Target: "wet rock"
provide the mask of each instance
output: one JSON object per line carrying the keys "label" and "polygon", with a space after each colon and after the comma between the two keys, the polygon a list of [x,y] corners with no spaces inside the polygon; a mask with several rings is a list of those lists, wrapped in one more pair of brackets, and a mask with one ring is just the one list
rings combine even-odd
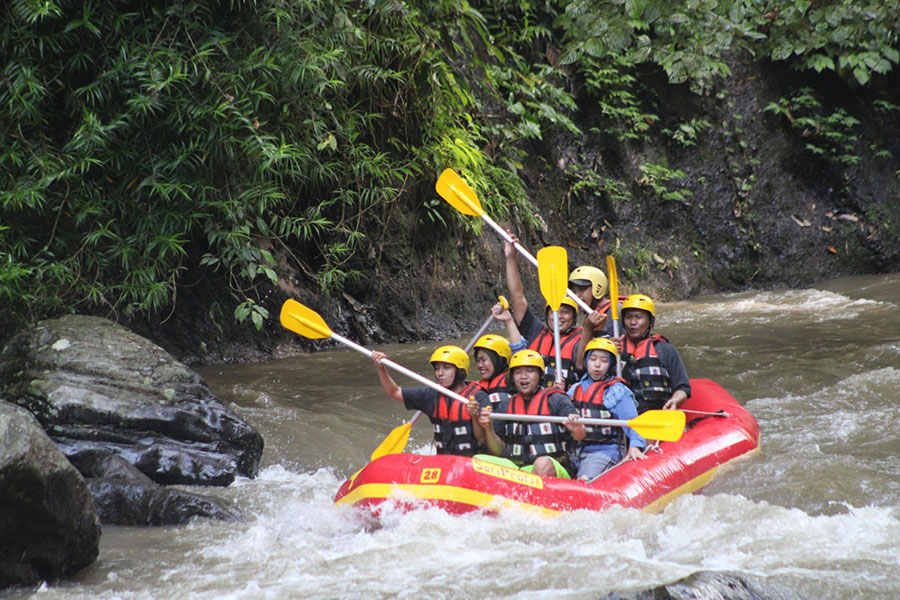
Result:
{"label": "wet rock", "polygon": [[82,477],[45,433],[33,415],[21,408],[0,399],[0,588],[15,585],[31,585],[46,580],[54,580],[90,565],[98,557],[101,529],[91,494]]}
{"label": "wet rock", "polygon": [[158,484],[229,485],[237,475],[256,476],[264,442],[258,432],[222,404],[194,372],[149,341],[103,318],[74,315],[43,321],[17,334],[0,352],[0,393],[32,412],[65,454],[77,463],[81,454],[99,450],[119,455]]}
{"label": "wet rock", "polygon": [[642,591],[623,593],[612,593],[602,597],[601,600],[799,600],[800,596],[786,588],[745,574],[703,571],[689,576],[674,583]]}
{"label": "wet rock", "polygon": [[79,453],[74,462],[78,469],[87,479],[87,484],[93,495],[99,516],[103,524],[128,525],[151,525],[155,526],[181,524],[198,517],[235,522],[240,518],[240,512],[219,499],[158,485],[129,462],[115,454],[98,451]]}

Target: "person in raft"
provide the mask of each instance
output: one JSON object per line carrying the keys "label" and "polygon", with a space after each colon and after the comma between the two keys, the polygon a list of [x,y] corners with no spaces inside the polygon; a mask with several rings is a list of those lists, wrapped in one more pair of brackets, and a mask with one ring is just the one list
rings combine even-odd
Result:
{"label": "person in raft", "polygon": [[600,269],[592,266],[583,265],[576,268],[569,275],[568,288],[586,304],[591,307],[593,317],[589,322],[587,318],[583,324],[583,329],[588,329],[593,337],[601,336],[612,337],[613,331],[611,315],[611,302],[606,296],[608,289],[607,277]]}
{"label": "person in raft", "polygon": [[[571,478],[568,468],[570,448],[573,434],[562,424],[546,422],[521,422],[490,419],[491,406],[482,406],[475,425],[482,430],[485,446],[492,456],[478,455],[482,459],[531,472],[542,477]],[[543,358],[535,350],[525,349],[514,354],[510,361],[510,372],[517,393],[500,404],[497,412],[526,415],[564,416],[573,419],[578,417],[568,396],[554,387],[546,388],[541,385],[544,368]]]}
{"label": "person in raft", "polygon": [[[585,351],[585,361],[587,371],[582,380],[571,387],[568,392],[574,406],[583,418],[630,420],[637,417],[636,403],[632,392],[621,378],[616,377],[615,368],[617,348],[614,342],[608,338],[598,337],[589,342]],[[623,459],[623,435],[627,437],[627,451],[624,456],[627,460],[646,459],[644,452],[646,441],[631,428],[589,426],[578,422],[566,425],[574,435],[582,439],[575,443],[572,462],[577,471],[576,478],[590,481]]]}
{"label": "person in raft", "polygon": [[494,334],[487,334],[480,337],[472,348],[476,367],[482,379],[477,383],[487,395],[492,406],[496,407],[504,397],[508,396],[508,366],[512,353],[509,342],[502,336]]}
{"label": "person in raft", "polygon": [[621,320],[624,331],[618,342],[621,349],[621,359],[623,363],[622,376],[630,386],[636,398],[639,414],[652,409],[675,409],[691,395],[690,381],[680,355],[664,336],[650,333],[655,323],[656,311],[654,301],[646,295],[636,294],[627,297],[622,303]]}
{"label": "person in raft", "polygon": [[587,344],[596,337],[600,336],[609,338],[613,337],[614,329],[611,317],[611,301],[605,297],[608,289],[608,284],[606,276],[600,269],[590,266],[579,266],[569,274],[569,287],[578,297],[592,308],[592,312],[586,316],[582,324],[582,334],[575,351],[575,370],[579,373],[584,373],[585,369],[584,355]]}
{"label": "person in raft", "polygon": [[[476,367],[481,377],[479,384],[485,392],[492,407],[496,409],[502,400],[508,397],[511,384],[508,375],[508,364],[513,353],[526,347],[526,343],[521,337],[509,311],[503,308],[498,302],[492,309],[492,313],[495,320],[505,323],[509,338],[494,334],[487,334],[479,338],[473,346],[473,355]],[[471,411],[473,415],[478,414],[476,405]]]}
{"label": "person in raft", "polygon": [[[552,314],[549,305],[545,307],[543,324],[529,309],[517,263],[517,253],[513,243],[505,242],[504,249],[506,266],[507,284],[510,296],[510,305],[515,322],[523,337],[529,341],[528,348],[540,354],[545,364],[544,382],[549,386],[554,384],[556,376],[556,363]],[[564,297],[558,311],[559,321],[561,365],[559,366],[563,381],[563,387],[557,391],[563,391],[579,380],[579,376],[575,369],[575,352],[583,332],[576,322],[579,307],[570,297]],[[513,242],[518,241],[513,237]]]}
{"label": "person in raft", "polygon": [[[438,454],[451,454],[472,456],[479,451],[479,443],[475,434],[473,422],[465,403],[445,395],[429,387],[401,387],[391,378],[382,362],[386,355],[379,351],[373,351],[371,357],[376,366],[381,384],[386,394],[395,401],[402,401],[407,409],[420,411],[428,416],[433,426],[435,447]],[[470,360],[463,348],[448,345],[437,348],[429,359],[434,369],[435,380],[442,386],[466,398],[474,398],[479,404],[488,404],[487,396],[477,383],[466,381]]]}

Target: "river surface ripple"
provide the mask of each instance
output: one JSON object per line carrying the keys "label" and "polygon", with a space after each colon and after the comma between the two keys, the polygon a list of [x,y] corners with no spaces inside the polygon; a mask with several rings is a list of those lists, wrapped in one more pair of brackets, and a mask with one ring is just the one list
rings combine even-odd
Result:
{"label": "river surface ripple", "polygon": [[[451,516],[433,508],[405,514],[388,510],[379,529],[369,531],[353,509],[332,505],[332,497],[343,480],[364,464],[373,448],[409,414],[382,394],[372,364],[362,355],[342,349],[264,363],[205,367],[200,370],[215,392],[261,431],[267,442],[261,472],[256,480],[240,479],[228,488],[196,490],[232,500],[248,518],[239,524],[199,521],[180,527],[148,528],[104,527],[99,561],[72,579],[34,590],[2,593],[2,598],[204,599],[311,598],[585,598],[668,583],[701,570],[743,572],[807,598],[900,598],[900,344],[900,275],[836,279],[808,289],[716,295],[660,306],[656,330],[670,338],[681,353],[691,376],[718,380],[758,418],[762,433],[762,452],[723,471],[699,494],[681,497],[656,516],[618,507],[602,513],[579,511],[548,519],[508,511],[498,516]],[[395,360],[428,376],[427,358],[435,344],[382,347]],[[408,448],[430,453],[428,425],[417,425]]]}

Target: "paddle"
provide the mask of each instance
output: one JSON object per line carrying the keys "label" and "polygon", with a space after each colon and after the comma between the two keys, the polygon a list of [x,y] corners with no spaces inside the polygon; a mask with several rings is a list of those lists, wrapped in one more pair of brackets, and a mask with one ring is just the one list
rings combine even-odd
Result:
{"label": "paddle", "polygon": [[[493,311],[475,335],[471,339],[465,348],[466,353],[470,352],[479,338],[483,335],[486,330],[494,320]],[[498,300],[504,310],[509,310],[509,305],[508,300],[503,295],[498,296]]]}
{"label": "paddle", "polygon": [[[280,315],[280,321],[283,327],[310,339],[320,339],[331,338],[371,358],[372,352],[364,347],[332,331],[322,317],[311,309],[292,299],[287,299],[283,305]],[[386,454],[401,452],[405,448],[412,426],[420,415],[415,415],[410,421],[396,428],[387,437],[373,452],[372,460]],[[384,359],[381,363],[447,396],[452,397],[466,404],[468,399],[443,387],[439,384],[416,373],[388,359]]]}
{"label": "paddle", "polygon": [[[517,242],[513,242],[512,236],[485,213],[475,192],[453,169],[448,168],[441,173],[436,184],[436,190],[440,196],[460,212],[467,215],[480,217],[486,223],[502,238],[506,241],[513,244],[517,251],[536,267],[538,267],[538,260],[529,252]],[[591,310],[590,306],[570,290],[566,289],[566,294],[583,310],[589,314]]]}
{"label": "paddle", "polygon": [[561,354],[559,330],[559,309],[567,290],[567,281],[568,265],[566,249],[558,246],[548,246],[539,250],[537,254],[540,290],[553,314],[553,326],[555,357],[555,379],[556,383],[562,383]]}
{"label": "paddle", "polygon": [[[676,410],[649,410],[631,420],[599,419],[583,418],[576,419],[576,422],[588,425],[626,427],[630,427],[641,436],[663,441],[676,441],[680,439],[683,433],[686,419],[683,412]],[[560,416],[526,415],[503,413],[490,413],[490,418],[494,419],[525,422],[550,422],[561,423],[566,422],[569,418]]]}
{"label": "paddle", "polygon": [[[613,321],[613,334],[616,339],[620,337],[618,301],[618,292],[617,273],[615,260],[612,255],[607,255],[607,267],[609,282],[609,292],[611,304],[611,317]],[[617,376],[621,377],[622,371],[622,366],[617,352],[616,357],[616,370]]]}

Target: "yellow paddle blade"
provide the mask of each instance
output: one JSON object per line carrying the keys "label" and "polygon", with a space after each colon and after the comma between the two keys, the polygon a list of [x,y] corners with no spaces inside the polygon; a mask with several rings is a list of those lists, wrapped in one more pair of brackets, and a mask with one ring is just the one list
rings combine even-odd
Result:
{"label": "yellow paddle blade", "polygon": [[443,171],[439,177],[435,187],[438,194],[457,210],[463,214],[482,217],[485,213],[475,192],[453,169],[448,168]]}
{"label": "yellow paddle blade", "polygon": [[318,313],[298,302],[292,299],[287,299],[283,305],[280,315],[280,321],[283,327],[310,339],[320,339],[332,337],[332,332],[327,324]]}
{"label": "yellow paddle blade", "polygon": [[567,253],[564,248],[557,246],[549,246],[540,249],[537,253],[539,281],[541,292],[550,308],[555,311],[559,309],[561,303],[566,294],[567,286],[568,268]]}
{"label": "yellow paddle blade", "polygon": [[628,425],[640,435],[646,438],[664,441],[676,441],[680,439],[683,433],[686,420],[684,412],[676,410],[650,410],[629,421]]}
{"label": "yellow paddle blade", "polygon": [[619,319],[618,294],[618,287],[616,265],[614,257],[611,255],[607,255],[607,266],[609,286],[609,293],[611,304],[611,317],[614,321]]}
{"label": "yellow paddle blade", "polygon": [[370,457],[373,461],[382,456],[403,452],[408,442],[413,424],[412,422],[407,422],[395,428],[389,434],[373,452]]}

